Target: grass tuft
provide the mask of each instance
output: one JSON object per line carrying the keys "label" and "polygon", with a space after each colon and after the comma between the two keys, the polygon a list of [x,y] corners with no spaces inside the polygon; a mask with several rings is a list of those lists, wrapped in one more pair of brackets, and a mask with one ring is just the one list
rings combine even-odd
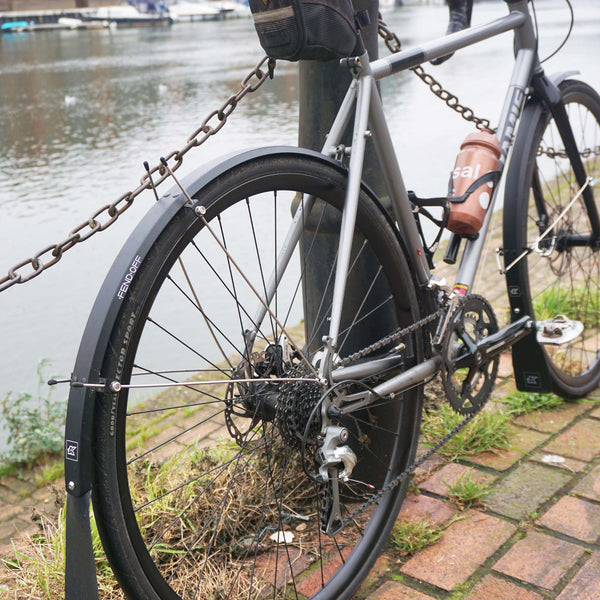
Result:
{"label": "grass tuft", "polygon": [[394,525],[391,536],[391,540],[394,547],[403,555],[412,555],[432,545],[442,537],[443,531],[443,527],[434,526],[426,519],[414,519],[416,520],[397,521]]}
{"label": "grass tuft", "polygon": [[482,499],[490,493],[488,485],[472,480],[470,472],[465,472],[452,484],[442,482],[448,489],[447,496],[455,505],[464,510],[476,505],[481,504]]}
{"label": "grass tuft", "polygon": [[[508,435],[509,415],[501,411],[482,411],[473,420],[441,448],[438,453],[452,460],[477,454],[482,452],[499,450],[508,447]],[[456,413],[448,405],[442,405],[438,410],[424,413],[421,432],[426,445],[433,446],[460,423],[464,417]]]}
{"label": "grass tuft", "polygon": [[550,410],[561,407],[565,400],[551,393],[541,394],[542,393],[523,392],[519,391],[508,395],[502,401],[506,411],[513,416],[521,415],[530,413],[536,410]]}

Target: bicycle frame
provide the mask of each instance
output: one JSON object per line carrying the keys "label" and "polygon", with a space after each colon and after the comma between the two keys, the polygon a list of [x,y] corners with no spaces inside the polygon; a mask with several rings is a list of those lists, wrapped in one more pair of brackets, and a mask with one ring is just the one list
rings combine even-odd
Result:
{"label": "bicycle frame", "polygon": [[[346,151],[340,145],[344,133],[354,114],[354,121],[348,183],[340,233],[330,328],[326,340],[323,356],[316,367],[326,383],[369,377],[385,370],[398,358],[386,356],[341,368],[335,368],[335,355],[346,288],[367,137],[373,137],[383,179],[390,199],[392,214],[415,272],[416,282],[421,288],[432,287],[432,277],[393,146],[376,84],[381,79],[511,30],[515,31],[515,63],[501,111],[497,131],[501,146],[500,171],[504,170],[515,129],[524,107],[528,89],[537,84],[536,91],[559,118],[564,108],[553,83],[544,78],[537,55],[535,33],[526,0],[507,0],[509,14],[492,22],[444,37],[372,62],[366,55],[344,61],[355,75],[321,152],[328,161]],[[67,423],[67,440],[72,440],[73,457],[67,467],[67,598],[98,598],[89,519],[93,459],[91,445],[94,405],[93,390],[99,387],[106,392],[110,382],[99,381],[101,353],[98,349],[106,346],[110,329],[99,325],[115,321],[119,306],[114,293],[131,264],[131,257],[144,256],[164,226],[190,200],[206,184],[229,169],[239,158],[231,157],[183,181],[181,191],[175,188],[165,195],[170,200],[157,203],[141,224],[138,239],[130,239],[112,269],[112,281],[106,281],[97,300],[86,332],[74,371]],[[378,397],[402,392],[415,385],[420,385],[439,370],[441,357],[434,356],[377,385],[372,391],[345,398],[346,405],[339,407],[342,413],[362,409]],[[271,277],[256,312],[256,330],[246,333],[246,348],[251,348],[258,329],[274,296],[278,281],[299,242],[306,216],[312,208],[314,198],[306,197],[297,209],[277,261],[277,270]],[[461,261],[455,285],[455,295],[468,293],[473,283],[494,208],[499,186],[495,186],[486,217],[478,239],[467,242]],[[597,213],[587,194],[586,202],[595,239],[600,239],[600,226]],[[567,141],[572,134],[567,120],[561,135]],[[265,152],[309,152],[283,148],[261,150]],[[327,423],[327,403],[323,402],[323,422]],[[572,163],[580,160],[576,152]]]}
{"label": "bicycle frame", "polygon": [[[419,47],[410,49],[370,62],[367,54],[342,61],[355,74],[321,152],[333,158],[346,151],[340,145],[342,136],[354,113],[354,121],[347,190],[341,226],[329,333],[325,341],[326,348],[319,364],[320,376],[334,383],[352,376],[358,378],[376,374],[382,367],[381,361],[374,360],[350,367],[335,369],[334,360],[338,339],[361,183],[366,141],[369,136],[373,138],[381,171],[390,200],[392,213],[416,273],[417,284],[422,287],[431,286],[431,274],[395,153],[376,84],[379,80],[511,30],[515,32],[515,62],[499,119],[497,134],[501,147],[499,171],[501,177],[512,142],[513,135],[535,76],[543,74],[537,54],[537,42],[527,0],[507,0],[509,14],[494,21],[429,42]],[[454,295],[466,295],[472,286],[480,260],[500,185],[495,185],[485,220],[478,237],[467,241],[454,286]],[[369,398],[401,392],[426,380],[438,371],[441,360],[438,355],[376,386]],[[297,212],[285,246],[291,249],[299,239],[303,220],[312,207],[313,198],[307,198]],[[346,411],[356,410],[368,404],[370,400],[352,397],[353,404],[346,407]],[[593,230],[600,234],[599,218],[593,209],[590,213]],[[285,267],[290,256],[282,253],[277,264]],[[260,323],[266,312],[265,307],[258,310],[256,323]],[[542,96],[551,105],[551,92],[542,92]],[[270,287],[274,292],[276,280],[272,277]],[[268,291],[266,306],[271,299]],[[568,138],[569,130],[562,134]]]}

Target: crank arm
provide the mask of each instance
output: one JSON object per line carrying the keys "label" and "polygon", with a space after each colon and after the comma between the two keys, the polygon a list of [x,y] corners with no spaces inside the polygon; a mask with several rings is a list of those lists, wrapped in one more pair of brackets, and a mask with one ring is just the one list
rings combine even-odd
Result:
{"label": "crank arm", "polygon": [[484,363],[497,356],[517,342],[534,331],[536,328],[536,321],[532,318],[528,316],[524,316],[512,323],[484,339],[477,345],[475,350],[462,358],[457,358],[453,366],[458,369]]}

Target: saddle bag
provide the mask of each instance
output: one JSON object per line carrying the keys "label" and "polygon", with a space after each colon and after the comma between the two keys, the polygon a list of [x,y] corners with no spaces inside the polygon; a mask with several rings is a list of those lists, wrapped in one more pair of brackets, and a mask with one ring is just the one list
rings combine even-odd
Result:
{"label": "saddle bag", "polygon": [[248,0],[260,42],[269,58],[293,61],[304,60],[318,60],[323,61],[342,58],[354,55],[359,40],[357,20],[350,0]]}

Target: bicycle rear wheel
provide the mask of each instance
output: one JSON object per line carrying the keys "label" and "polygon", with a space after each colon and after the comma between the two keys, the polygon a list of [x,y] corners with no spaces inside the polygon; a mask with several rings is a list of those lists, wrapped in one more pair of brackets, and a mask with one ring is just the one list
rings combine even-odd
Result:
{"label": "bicycle rear wheel", "polygon": [[[320,521],[328,490],[307,477],[301,466],[316,459],[302,453],[301,437],[308,431],[308,446],[314,449],[319,430],[309,424],[325,388],[313,373],[329,318],[336,253],[334,241],[347,182],[344,170],[307,157],[271,157],[251,160],[212,181],[201,192],[202,209],[182,208],[168,224],[129,285],[100,375],[125,386],[117,393],[99,394],[96,405],[94,509],[106,554],[127,595],[140,599],[350,597],[372,566],[397,516],[406,485],[395,487],[332,538],[321,532]],[[340,359],[419,318],[419,300],[411,271],[393,230],[377,204],[362,191],[349,278],[350,293],[345,303],[338,352]],[[356,414],[342,422],[350,431],[349,445],[359,459],[351,480],[340,486],[343,517],[374,495],[413,459],[418,434],[421,389],[413,389],[402,397]],[[319,198],[303,225],[302,241],[290,250],[290,262],[281,260],[287,228],[301,198],[311,194]],[[422,359],[421,333],[408,336],[397,371]],[[126,385],[140,382],[161,385],[181,381],[183,386],[143,393]],[[318,262],[320,289],[302,292],[302,282]],[[382,355],[398,354],[397,347],[379,350]]]}
{"label": "bicycle rear wheel", "polygon": [[[526,113],[520,126],[511,162],[517,172],[510,171],[507,179],[516,182],[516,200],[512,201],[508,191],[505,209],[505,248],[511,249],[513,258],[534,245],[539,236],[548,232],[533,251],[520,261],[507,276],[510,295],[522,295],[523,311],[541,321],[560,314],[584,324],[583,334],[565,346],[543,345],[543,351],[554,389],[558,394],[569,397],[581,397],[597,386],[600,376],[600,256],[597,246],[590,242],[591,227],[582,196],[560,217],[580,189],[550,110],[538,106]],[[588,176],[600,177],[600,98],[592,88],[579,81],[565,80],[559,86],[578,148]],[[599,206],[598,194],[595,190],[596,206]]]}

